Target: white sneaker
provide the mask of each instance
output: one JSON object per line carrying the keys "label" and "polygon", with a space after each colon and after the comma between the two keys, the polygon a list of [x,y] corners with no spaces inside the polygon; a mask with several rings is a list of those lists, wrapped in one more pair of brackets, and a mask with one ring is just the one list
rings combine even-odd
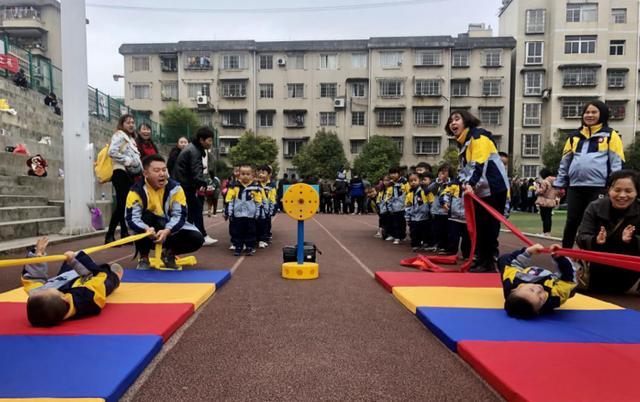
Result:
{"label": "white sneaker", "polygon": [[400,239],[394,239],[393,242],[394,245],[399,245],[400,243]]}
{"label": "white sneaker", "polygon": [[260,241],[258,245],[259,246],[257,247],[262,249],[268,247],[268,243],[264,242],[265,241]]}
{"label": "white sneaker", "polygon": [[376,238],[382,238],[382,234],[379,230],[374,236]]}
{"label": "white sneaker", "polygon": [[209,246],[214,244],[218,242],[218,240],[216,239],[214,239],[207,235],[204,239],[204,241],[203,245],[205,246]]}
{"label": "white sneaker", "polygon": [[232,243],[229,248],[229,250],[235,250],[235,247]]}
{"label": "white sneaker", "polygon": [[389,237],[385,238],[385,241],[391,241],[395,239],[391,236],[387,236]]}

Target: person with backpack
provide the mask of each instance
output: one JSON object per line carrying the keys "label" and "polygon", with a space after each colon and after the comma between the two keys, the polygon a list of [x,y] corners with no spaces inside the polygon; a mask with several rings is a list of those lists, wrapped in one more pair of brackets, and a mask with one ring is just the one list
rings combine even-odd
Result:
{"label": "person with backpack", "polygon": [[346,176],[343,172],[339,172],[337,178],[334,183],[334,213],[338,214],[341,213],[345,213],[349,210],[346,204],[346,197],[348,189],[348,184],[346,180]]}

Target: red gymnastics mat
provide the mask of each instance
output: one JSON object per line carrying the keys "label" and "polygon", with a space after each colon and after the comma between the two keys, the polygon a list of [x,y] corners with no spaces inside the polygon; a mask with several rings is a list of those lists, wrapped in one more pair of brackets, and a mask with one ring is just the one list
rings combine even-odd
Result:
{"label": "red gymnastics mat", "polygon": [[387,291],[391,292],[393,287],[410,287],[433,286],[462,287],[481,287],[485,288],[502,287],[499,274],[473,273],[442,273],[420,272],[386,272],[382,271],[375,273],[375,278]]}
{"label": "red gymnastics mat", "polygon": [[617,401],[640,401],[637,376],[640,365],[640,344],[562,343],[528,342],[461,341],[458,345],[458,353],[466,361],[493,387],[509,401],[575,401],[586,402]]}
{"label": "red gymnastics mat", "polygon": [[1,302],[0,307],[0,335],[159,335],[165,341],[194,313],[193,305],[189,303],[177,304],[107,304],[99,315],[85,318],[66,320],[56,326],[48,328],[33,328],[26,317],[26,303]]}

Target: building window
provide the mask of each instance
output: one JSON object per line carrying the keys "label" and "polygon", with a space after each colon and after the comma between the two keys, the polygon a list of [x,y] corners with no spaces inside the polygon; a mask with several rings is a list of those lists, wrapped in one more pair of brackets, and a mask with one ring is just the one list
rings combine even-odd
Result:
{"label": "building window", "polygon": [[564,70],[563,75],[563,87],[578,87],[597,86],[597,69],[589,67],[577,67],[575,68],[568,68]]}
{"label": "building window", "polygon": [[502,53],[501,49],[488,49],[483,52],[483,67],[501,67],[501,53]]}
{"label": "building window", "polygon": [[321,83],[320,86],[320,97],[323,98],[335,98],[337,95],[337,83]]}
{"label": "building window", "polygon": [[541,134],[522,134],[522,157],[538,157],[540,154],[540,142]]}
{"label": "building window", "polygon": [[287,55],[287,61],[288,69],[297,70],[301,70],[305,68],[304,63],[304,54],[300,53],[295,53],[297,54],[291,54]]}
{"label": "building window", "polygon": [[378,109],[377,112],[377,124],[380,126],[403,126],[404,110],[402,109]]}
{"label": "building window", "polygon": [[264,84],[259,84],[259,94],[260,98],[272,98],[274,97],[273,90],[273,84],[271,83],[266,83]]}
{"label": "building window", "polygon": [[610,11],[612,12],[612,17],[613,23],[619,24],[623,24],[627,22],[627,9],[625,8],[614,8]]}
{"label": "building window", "polygon": [[325,70],[336,70],[338,67],[338,55],[336,54],[321,54],[320,57],[320,67],[318,68]]}
{"label": "building window", "polygon": [[184,67],[185,70],[208,70],[212,69],[211,57],[210,53],[188,53],[183,56],[184,62],[185,62]]}
{"label": "building window", "polygon": [[441,108],[414,108],[414,125],[419,127],[426,126],[439,126],[441,117]]}
{"label": "building window", "polygon": [[177,81],[174,81],[170,82],[164,82],[161,87],[161,96],[162,100],[178,100],[178,83]]}
{"label": "building window", "polygon": [[404,153],[404,138],[402,137],[391,137],[392,142],[394,142],[398,151],[401,155]]}
{"label": "building window", "polygon": [[457,68],[465,67],[469,67],[469,51],[467,50],[454,50],[452,53],[452,67],[459,67]]}
{"label": "building window", "polygon": [[357,69],[362,69],[367,68],[368,55],[365,53],[352,53],[351,58],[351,62],[352,68]]}
{"label": "building window", "polygon": [[442,65],[442,51],[438,49],[431,49],[427,50],[421,50],[416,52],[416,56],[415,63],[416,66],[438,66]]}
{"label": "building window", "polygon": [[259,127],[266,128],[273,127],[274,112],[270,111],[262,111],[258,112],[258,121]]}
{"label": "building window", "polygon": [[451,84],[451,96],[456,97],[462,97],[469,96],[469,81],[452,81]]}
{"label": "building window", "polygon": [[581,119],[582,117],[581,113],[586,103],[594,98],[564,98],[562,104],[561,117],[567,119]]}
{"label": "building window", "polygon": [[150,85],[134,85],[132,86],[133,92],[133,98],[136,99],[150,99]]}
{"label": "building window", "polygon": [[426,80],[423,79],[415,81],[415,96],[419,97],[424,96],[441,96],[441,80],[437,79],[428,79]]}
{"label": "building window", "polygon": [[566,22],[597,22],[598,12],[598,8],[597,3],[568,3],[566,10]]}
{"label": "building window", "polygon": [[501,118],[502,108],[492,108],[480,107],[479,111],[481,123],[485,125],[497,126],[501,125]]}
{"label": "building window", "polygon": [[534,178],[538,176],[539,169],[539,165],[522,165],[522,177],[525,177]]}
{"label": "building window", "polygon": [[523,127],[537,127],[541,126],[541,114],[542,104],[538,103],[523,103]]}
{"label": "building window", "polygon": [[543,63],[544,42],[540,41],[536,41],[532,42],[525,42],[525,49],[526,53],[525,58],[525,65],[538,65]]}
{"label": "building window", "polygon": [[617,89],[626,87],[627,72],[626,70],[608,70],[607,73],[608,88],[613,89]]}
{"label": "building window", "polygon": [[188,83],[187,86],[188,97],[192,99],[195,99],[198,95],[210,96],[210,85],[207,83]]}
{"label": "building window", "polygon": [[201,126],[213,127],[213,118],[212,113],[198,113],[198,118]]}
{"label": "building window", "polygon": [[288,159],[292,158],[301,151],[302,147],[305,145],[306,141],[305,139],[284,139],[283,142],[283,154],[284,158]]}
{"label": "building window", "polygon": [[591,54],[595,53],[597,36],[593,35],[583,35],[581,36],[565,36],[565,54]]}
{"label": "building window", "polygon": [[139,71],[149,71],[149,57],[147,56],[133,56],[132,58],[133,70],[134,72]]}
{"label": "building window", "polygon": [[352,82],[351,85],[351,93],[353,97],[365,97],[366,95],[366,83],[364,82]]}
{"label": "building window", "polygon": [[402,65],[403,57],[403,52],[380,52],[380,63],[382,68],[397,68]]}
{"label": "building window", "polygon": [[610,120],[624,120],[626,115],[626,101],[607,101],[606,104],[609,108],[610,114]]}
{"label": "building window", "polygon": [[246,81],[237,81],[239,80],[230,81],[224,80],[226,81],[221,81],[221,96],[227,98],[241,98],[246,97]]}
{"label": "building window", "polygon": [[162,55],[160,56],[161,66],[161,71],[164,72],[177,72],[178,70],[178,65],[177,56],[175,55]]}
{"label": "building window", "polygon": [[501,79],[482,79],[482,96],[488,96],[486,97],[497,96],[501,96]]}
{"label": "building window", "polygon": [[336,126],[336,112],[320,112],[319,114],[320,122],[320,126]]}
{"label": "building window", "polygon": [[440,155],[441,138],[426,138],[414,137],[414,154],[419,155]]}
{"label": "building window", "polygon": [[541,95],[542,93],[544,77],[544,71],[528,71],[523,74],[524,86],[524,95],[529,96]]}
{"label": "building window", "polygon": [[285,113],[286,122],[286,126],[292,128],[297,128],[304,127],[305,125],[305,113],[301,111],[297,111],[295,112],[291,112]]}
{"label": "building window", "polygon": [[260,55],[259,58],[259,63],[260,69],[273,69],[273,55]]}
{"label": "building window", "polygon": [[352,126],[364,126],[365,124],[365,112],[363,111],[358,111],[356,112],[352,112]]}
{"label": "building window", "polygon": [[294,84],[287,84],[288,93],[288,97],[291,98],[303,98],[304,96],[304,84],[300,83],[296,83]]}
{"label": "building window", "polygon": [[221,111],[222,119],[222,127],[239,128],[245,128],[245,111]]}
{"label": "building window", "polygon": [[610,48],[609,52],[611,56],[620,55],[624,55],[625,45],[625,40],[611,40],[610,43]]}
{"label": "building window", "polygon": [[246,63],[246,59],[245,55],[231,54],[227,54],[222,56],[221,63],[221,69],[228,70],[234,70],[245,69],[247,68]]}
{"label": "building window", "polygon": [[219,147],[219,151],[221,155],[227,155],[232,148],[236,146],[239,140],[238,138],[220,138]]}
{"label": "building window", "polygon": [[398,79],[393,79],[391,80],[379,80],[379,91],[380,97],[403,97],[403,81]]}
{"label": "building window", "polygon": [[350,153],[355,155],[356,154],[360,154],[366,142],[367,141],[362,139],[358,139],[356,140],[350,140]]}
{"label": "building window", "polygon": [[531,10],[526,10],[526,22],[525,33],[530,34],[535,34],[544,33],[545,29],[545,9],[533,9]]}

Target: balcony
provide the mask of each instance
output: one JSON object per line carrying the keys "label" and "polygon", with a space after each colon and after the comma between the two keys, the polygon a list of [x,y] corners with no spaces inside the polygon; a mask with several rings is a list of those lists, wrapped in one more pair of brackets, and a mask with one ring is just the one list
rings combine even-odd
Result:
{"label": "balcony", "polygon": [[0,27],[7,29],[15,28],[17,29],[26,30],[47,31],[45,28],[40,16],[40,12],[39,8],[31,6],[16,6],[12,7],[4,7],[0,12]]}

